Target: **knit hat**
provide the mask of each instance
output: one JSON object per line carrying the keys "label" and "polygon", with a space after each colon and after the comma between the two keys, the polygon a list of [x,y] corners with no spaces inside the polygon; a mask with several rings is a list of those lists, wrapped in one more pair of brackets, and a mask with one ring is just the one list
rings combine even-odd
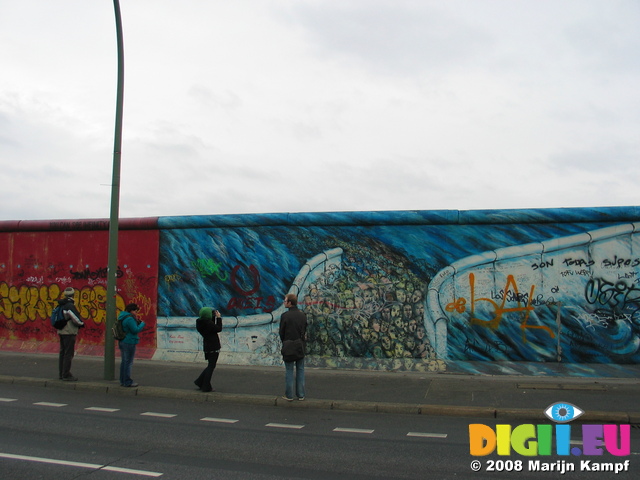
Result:
{"label": "knit hat", "polygon": [[200,309],[199,314],[200,318],[206,319],[209,320],[213,318],[213,308],[209,307],[204,307]]}
{"label": "knit hat", "polygon": [[75,290],[71,287],[67,287],[63,292],[66,297],[73,297],[75,293]]}

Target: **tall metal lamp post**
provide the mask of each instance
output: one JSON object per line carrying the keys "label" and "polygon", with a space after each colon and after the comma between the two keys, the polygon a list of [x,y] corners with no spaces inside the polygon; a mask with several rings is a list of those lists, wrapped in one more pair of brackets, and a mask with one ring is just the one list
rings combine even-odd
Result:
{"label": "tall metal lamp post", "polygon": [[117,290],[116,286],[118,262],[118,230],[121,154],[123,105],[124,79],[124,52],[122,26],[119,0],[113,0],[116,23],[118,58],[117,93],[115,130],[111,192],[111,206],[109,228],[109,236],[106,311],[104,353],[104,380],[113,380],[115,371],[115,342],[111,332],[116,317],[116,298]]}

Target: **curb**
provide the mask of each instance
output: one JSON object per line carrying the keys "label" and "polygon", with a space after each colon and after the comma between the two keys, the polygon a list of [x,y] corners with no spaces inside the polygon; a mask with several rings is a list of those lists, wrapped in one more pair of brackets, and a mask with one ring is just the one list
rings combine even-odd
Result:
{"label": "curb", "polygon": [[[286,408],[298,408],[345,411],[367,413],[379,413],[412,415],[491,418],[496,419],[513,419],[537,421],[547,421],[541,409],[517,408],[501,408],[470,406],[458,406],[427,404],[417,404],[315,399],[308,398],[303,401],[286,401],[279,396],[212,392],[208,393],[163,387],[145,386],[130,388],[121,387],[117,383],[93,382],[65,382],[58,380],[0,375],[0,383],[103,393],[119,395],[179,399],[200,402],[225,403]],[[640,413],[590,411],[581,416],[581,423],[590,422],[598,423],[635,424],[640,423]]]}

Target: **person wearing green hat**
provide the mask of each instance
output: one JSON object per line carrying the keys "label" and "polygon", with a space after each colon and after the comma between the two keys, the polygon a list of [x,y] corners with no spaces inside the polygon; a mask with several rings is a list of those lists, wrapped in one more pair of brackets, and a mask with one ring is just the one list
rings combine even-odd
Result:
{"label": "person wearing green hat", "polygon": [[194,381],[195,385],[203,392],[210,392],[214,391],[211,384],[211,379],[218,360],[221,344],[219,338],[218,333],[222,331],[222,320],[220,312],[210,307],[203,307],[199,312],[199,317],[196,321],[196,328],[203,338],[203,349],[205,358],[208,363],[207,367],[203,370],[199,377]]}

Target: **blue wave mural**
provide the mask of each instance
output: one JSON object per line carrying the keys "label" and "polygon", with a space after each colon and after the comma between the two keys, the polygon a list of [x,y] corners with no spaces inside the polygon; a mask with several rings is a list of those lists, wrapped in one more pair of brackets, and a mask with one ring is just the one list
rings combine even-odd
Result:
{"label": "blue wave mural", "polygon": [[[280,363],[277,325],[283,296],[294,287],[299,289],[300,303],[310,317],[309,361],[312,365],[405,370],[441,370],[454,363],[491,362],[638,363],[638,347],[636,287],[637,279],[635,224],[623,222],[639,218],[636,206],[623,208],[490,211],[378,212],[177,217],[160,218],[160,254],[158,298],[159,352],[163,355],[197,355],[197,338],[190,337],[196,312],[204,305],[217,307],[225,315],[223,362],[271,364]],[[332,262],[322,262],[322,271],[301,285],[295,283],[308,261],[327,252],[340,252]]]}

